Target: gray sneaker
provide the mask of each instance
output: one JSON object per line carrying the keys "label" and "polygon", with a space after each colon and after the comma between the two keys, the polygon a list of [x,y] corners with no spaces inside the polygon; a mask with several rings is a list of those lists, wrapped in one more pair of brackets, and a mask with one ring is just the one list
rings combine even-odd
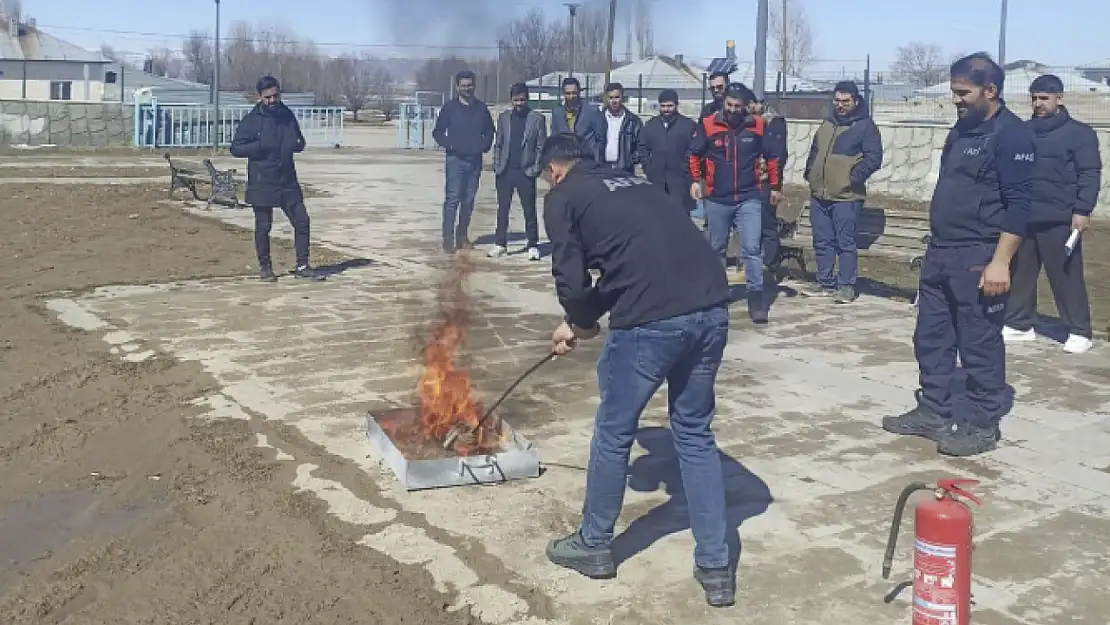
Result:
{"label": "gray sneaker", "polygon": [[270,282],[268,283],[276,282],[277,278],[272,269],[271,265],[262,265],[260,271],[260,280],[264,282]]}
{"label": "gray sneaker", "polygon": [[841,304],[845,304],[853,302],[856,299],[857,295],[854,287],[848,286],[840,287],[833,293],[833,299],[835,303]]}
{"label": "gray sneaker", "polygon": [[319,272],[315,269],[308,265],[304,265],[296,268],[294,272],[295,277],[298,279],[310,281],[325,281],[327,276]]}
{"label": "gray sneaker", "polygon": [[707,604],[712,607],[728,607],[735,604],[736,579],[729,567],[709,569],[695,566],[694,574],[695,580],[700,584],[704,591]]}
{"label": "gray sneaker", "polygon": [[616,575],[616,567],[609,548],[587,546],[578,531],[566,537],[551,541],[546,547],[546,555],[551,562],[562,567],[570,569],[592,579],[613,579]]}

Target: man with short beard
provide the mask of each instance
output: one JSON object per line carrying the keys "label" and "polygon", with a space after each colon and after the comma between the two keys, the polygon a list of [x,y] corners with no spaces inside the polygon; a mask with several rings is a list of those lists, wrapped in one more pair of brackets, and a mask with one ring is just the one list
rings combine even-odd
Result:
{"label": "man with short beard", "polygon": [[296,278],[315,281],[324,280],[325,276],[319,273],[309,265],[310,240],[309,233],[310,221],[294,162],[294,154],[302,152],[306,145],[300,126],[291,110],[282,102],[279,82],[271,76],[264,76],[257,83],[258,103],[238,124],[230,148],[232,156],[248,159],[248,177],[245,201],[253,207],[255,222],[255,246],[260,269],[260,280],[273,283],[278,279],[273,271],[270,253],[270,238],[274,207],[280,207],[293,226],[296,263],[294,274]]}
{"label": "man with short beard", "polygon": [[[921,387],[914,393],[918,405],[902,415],[883,417],[882,427],[890,433],[923,437],[935,442],[939,453],[958,457],[971,456],[995,449],[1001,437],[999,422],[1010,409],[1012,389],[1006,383],[1005,349],[1002,332],[1010,280],[1011,262],[1027,231],[1037,156],[1036,139],[1028,125],[1007,109],[1000,96],[1004,89],[1005,71],[984,52],[958,59],[950,69],[950,87],[959,118],[945,141],[929,213],[931,239],[920,269],[918,315],[913,340]],[[957,354],[967,389],[961,402],[954,400],[952,391],[957,374]]]}
{"label": "man with short beard", "polygon": [[721,110],[724,101],[725,93],[727,88],[729,76],[728,72],[718,71],[711,74],[708,79],[708,87],[711,98],[703,107],[699,116],[698,122],[711,115]]}
{"label": "man with short beard", "polygon": [[[1090,216],[1098,200],[1102,166],[1097,135],[1091,127],[1072,118],[1063,104],[1063,83],[1056,75],[1046,74],[1036,78],[1030,86],[1034,117],[1028,122],[1036,137],[1038,158],[1034,173],[1032,196],[1033,200],[1029,231],[1014,259],[1013,283],[1003,335],[1006,342],[1034,340],[1038,274],[1043,263],[1062,323],[1067,327],[1069,335],[1063,347],[1068,353],[1084,353],[1092,347],[1092,330],[1089,303],[1084,277],[1081,240],[1090,223]],[[1066,246],[1073,232],[1079,232],[1070,255]]]}
{"label": "man with short beard", "polygon": [[632,174],[640,156],[639,143],[643,122],[623,104],[624,88],[620,83],[609,83],[605,89],[605,107],[596,124],[595,160],[599,163],[615,169],[620,169]]}
{"label": "man with short beard", "polygon": [[593,150],[597,145],[596,125],[600,115],[597,106],[584,102],[581,97],[581,86],[577,78],[569,77],[562,80],[562,87],[563,103],[554,107],[551,116],[550,137],[565,133],[573,133],[581,139],[584,145]]}
{"label": "man with short beard", "polygon": [[701,120],[691,141],[688,160],[693,181],[690,192],[694,199],[704,199],[710,244],[724,265],[727,261],[726,252],[730,233],[736,229],[740,237],[740,256],[744,267],[749,315],[753,323],[762,324],[768,322],[767,309],[768,301],[764,293],[763,266],[761,243],[764,186],[760,168],[767,166],[769,183],[767,191],[770,201],[776,203],[781,200],[781,171],[778,159],[765,146],[763,117],[752,117],[747,108],[755,94],[741,85],[733,85],[728,88],[721,111]]}
{"label": "man with short beard", "polygon": [[546,121],[543,115],[528,106],[528,87],[523,83],[516,83],[509,88],[512,107],[499,115],[493,151],[493,167],[496,178],[496,188],[498,205],[495,244],[488,252],[489,257],[498,258],[507,254],[508,230],[513,191],[519,196],[525,220],[527,259],[534,261],[540,260],[538,221],[536,207],[537,191],[536,180],[540,171],[538,160],[546,138]]}
{"label": "man with short beard", "polygon": [[640,136],[640,161],[646,178],[663,189],[665,193],[675,199],[689,212],[694,209],[694,201],[689,192],[691,182],[688,163],[688,151],[690,139],[697,127],[694,121],[678,112],[678,96],[676,91],[667,88],[659,94],[659,115],[646,122]]}

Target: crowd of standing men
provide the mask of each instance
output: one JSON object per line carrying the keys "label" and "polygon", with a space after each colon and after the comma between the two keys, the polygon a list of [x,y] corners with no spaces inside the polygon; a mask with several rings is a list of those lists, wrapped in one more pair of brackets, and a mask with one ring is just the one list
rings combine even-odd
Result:
{"label": "crowd of standing men", "polygon": [[[999,438],[997,423],[1009,409],[1011,388],[1006,384],[1004,342],[1033,339],[1037,275],[1044,266],[1069,337],[1063,349],[1076,354],[1090,349],[1092,332],[1082,265],[1082,236],[1097,200],[1101,171],[1097,140],[1092,128],[1071,118],[1063,104],[1063,86],[1058,77],[1046,74],[1031,84],[1032,119],[1022,121],[1001,99],[1005,72],[985,53],[963,58],[951,67],[952,99],[959,116],[943,147],[940,176],[930,206],[931,240],[922,265],[914,346],[921,373],[917,407],[883,423],[892,432],[930,437],[944,454],[967,455],[993,449]],[[778,260],[777,206],[782,202],[783,168],[788,157],[785,119],[771,112],[752,90],[719,72],[708,79],[713,98],[695,120],[679,113],[677,93],[666,89],[659,94],[659,114],[645,123],[624,105],[624,89],[618,82],[606,85],[600,106],[585,103],[577,79],[564,79],[561,104],[553,108],[549,134],[544,116],[528,107],[528,87],[518,83],[511,88],[512,105],[495,126],[485,104],[473,98],[474,74],[461,72],[456,82],[458,97],[443,107],[433,136],[447,151],[447,199],[444,206],[443,246],[447,252],[472,245],[466,236],[483,153],[493,147],[498,194],[498,228],[490,257],[506,255],[508,217],[513,192],[519,194],[525,213],[528,258],[539,260],[536,179],[543,169],[539,158],[547,137],[572,134],[600,167],[634,176],[636,166],[682,210],[702,219],[710,246],[724,264],[729,237],[736,232],[749,316],[754,323],[767,323],[769,299],[763,276]],[[818,127],[805,160],[817,282],[801,294],[848,304],[857,297],[857,225],[867,194],[867,182],[883,163],[882,137],[856,84],[846,80],[833,87],[833,113]],[[964,384],[960,408],[953,408],[952,385]]]}

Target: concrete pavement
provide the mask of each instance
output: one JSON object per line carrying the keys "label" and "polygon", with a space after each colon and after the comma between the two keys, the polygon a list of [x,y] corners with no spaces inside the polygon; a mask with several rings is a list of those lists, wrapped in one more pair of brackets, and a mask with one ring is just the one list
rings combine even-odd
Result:
{"label": "concrete pavement", "polygon": [[[340,519],[364,529],[363,546],[427,568],[438,584],[490,623],[717,623],[900,624],[909,621],[908,589],[889,605],[881,600],[898,582],[912,578],[912,523],[906,523],[891,582],[882,581],[879,571],[890,512],[900,489],[912,480],[957,476],[984,480],[975,490],[986,504],[976,511],[975,622],[987,625],[1105,623],[1110,616],[1110,548],[1103,537],[1110,535],[1110,358],[1102,345],[1082,357],[1065,355],[1056,344],[1041,341],[1011,349],[1011,383],[1017,388],[1017,406],[1004,424],[1005,441],[998,451],[969,461],[939,458],[925,442],[890,437],[878,426],[881,416],[909,408],[917,378],[910,342],[914,313],[907,304],[865,296],[845,308],[783,294],[773,306],[770,326],[754,328],[739,305],[719,386],[717,431],[729,480],[730,519],[741,539],[738,607],[710,611],[691,577],[691,541],[680,496],[666,490],[677,478],[665,432],[647,432],[634,452],[633,478],[658,488],[628,494],[618,549],[627,557],[614,581],[594,582],[550,565],[542,554],[546,539],[573,530],[580,509],[596,393],[593,368],[600,340],[540,371],[504,404],[503,417],[537,445],[548,470],[540,479],[406,494],[370,450],[361,422],[366,411],[411,402],[419,367],[415,346],[420,322],[432,317],[432,289],[442,258],[437,254],[443,166],[437,154],[392,150],[392,131],[351,129],[352,148],[307,152],[300,162],[301,178],[331,194],[311,201],[313,239],[371,262],[336,274],[324,283],[261,284],[252,278],[109,287],[49,304],[63,322],[103,335],[120,357],[139,361],[159,351],[202,363],[221,385],[202,401],[216,418],[255,418],[285,426],[258,440],[278,461],[299,463],[295,488],[313,490]],[[473,286],[481,311],[468,344],[476,387],[487,402],[544,352],[558,313],[547,261],[528,262],[521,253],[490,261],[480,249]],[[471,236],[492,234],[494,210],[492,173],[484,174]],[[345,472],[285,452],[299,436],[359,469]],[[250,211],[193,209],[249,229]],[[666,424],[665,394],[659,393],[644,416],[645,425]],[[276,235],[289,236],[288,225],[277,219]],[[523,229],[518,211],[512,230]]]}

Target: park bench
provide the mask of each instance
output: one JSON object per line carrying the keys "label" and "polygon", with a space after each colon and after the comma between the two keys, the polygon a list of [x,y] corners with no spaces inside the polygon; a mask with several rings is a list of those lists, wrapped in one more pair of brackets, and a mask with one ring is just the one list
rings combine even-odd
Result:
{"label": "park bench", "polygon": [[[912,269],[919,269],[930,239],[930,226],[927,212],[921,211],[886,209],[876,206],[865,206],[857,222],[857,244],[860,257],[878,257],[907,263]],[[778,216],[781,245],[779,262],[792,259],[803,273],[807,272],[804,250],[812,249],[812,233],[809,216],[809,199],[796,208],[781,205]]]}
{"label": "park bench", "polygon": [[[238,200],[238,187],[245,186],[245,182],[237,173],[236,169],[218,170],[209,158],[198,163],[174,158],[168,153],[163,156],[170,166],[171,180],[168,197],[172,198],[175,190],[184,188],[191,192],[195,200],[206,202],[206,209],[210,209],[213,203],[233,208],[242,208],[247,205]],[[197,187],[201,184],[208,184],[210,191],[208,197],[201,197]]]}

